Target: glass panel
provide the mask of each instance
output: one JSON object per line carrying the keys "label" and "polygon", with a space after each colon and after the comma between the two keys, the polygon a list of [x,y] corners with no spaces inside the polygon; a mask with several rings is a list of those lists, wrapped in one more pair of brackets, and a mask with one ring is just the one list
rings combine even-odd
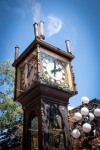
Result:
{"label": "glass panel", "polygon": [[64,145],[63,133],[62,126],[62,121],[60,113],[58,110],[57,105],[52,105],[51,107],[50,105],[50,109],[49,122],[50,120],[49,128],[50,140],[50,144],[51,150],[65,150]]}
{"label": "glass panel", "polygon": [[31,150],[38,150],[38,120],[37,116],[35,117],[31,120]]}

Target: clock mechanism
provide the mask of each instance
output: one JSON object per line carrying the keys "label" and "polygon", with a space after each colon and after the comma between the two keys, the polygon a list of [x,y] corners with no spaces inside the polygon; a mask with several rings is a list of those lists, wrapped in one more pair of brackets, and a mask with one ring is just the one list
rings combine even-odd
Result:
{"label": "clock mechanism", "polygon": [[67,88],[69,87],[67,81],[66,70],[67,62],[63,61],[58,59],[43,52],[41,52],[42,69],[42,79],[47,82],[49,83],[53,83],[51,84],[58,86],[65,88],[63,87]]}
{"label": "clock mechanism", "polygon": [[20,83],[21,89],[22,90],[24,90],[25,91],[29,89],[34,86],[35,81],[36,81],[37,67],[37,63],[35,59],[34,58],[33,56],[32,58],[25,62],[21,68],[20,69],[21,79],[20,77],[21,83],[20,81],[21,85]]}

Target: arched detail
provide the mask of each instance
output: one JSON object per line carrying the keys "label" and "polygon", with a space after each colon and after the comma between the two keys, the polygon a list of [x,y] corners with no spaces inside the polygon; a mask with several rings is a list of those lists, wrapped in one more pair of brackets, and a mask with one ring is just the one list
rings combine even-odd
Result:
{"label": "arched detail", "polygon": [[38,149],[38,116],[36,111],[34,110],[32,110],[29,117],[28,122],[28,133],[29,139],[28,137],[28,142],[30,146],[29,150],[30,149],[33,150]]}

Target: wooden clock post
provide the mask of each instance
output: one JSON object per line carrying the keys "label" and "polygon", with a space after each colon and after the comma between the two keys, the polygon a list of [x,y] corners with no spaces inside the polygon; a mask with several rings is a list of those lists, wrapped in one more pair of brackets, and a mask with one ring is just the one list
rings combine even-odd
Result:
{"label": "wooden clock post", "polygon": [[[18,58],[16,58],[18,53],[18,47],[16,47],[16,51],[15,60],[13,64],[16,70],[15,79],[15,101],[19,101],[22,105],[24,113],[24,117],[23,124],[24,127],[23,132],[23,150],[71,150],[73,149],[71,141],[69,124],[68,121],[68,114],[67,105],[70,97],[74,96],[76,93],[76,85],[74,80],[75,78],[72,69],[71,62],[74,57],[70,51],[69,45],[69,41],[66,41],[67,52],[61,50],[51,45],[44,41],[43,26],[43,22],[40,22],[40,24],[35,23],[34,25],[35,35],[35,39],[25,50]],[[40,35],[38,31],[39,26],[40,28]]]}

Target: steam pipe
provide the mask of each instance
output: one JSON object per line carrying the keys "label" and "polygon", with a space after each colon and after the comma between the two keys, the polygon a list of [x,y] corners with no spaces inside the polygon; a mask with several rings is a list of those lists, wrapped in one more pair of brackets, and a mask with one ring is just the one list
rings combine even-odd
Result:
{"label": "steam pipe", "polygon": [[44,40],[45,39],[44,32],[44,22],[42,21],[41,20],[39,24],[40,30],[40,38]]}
{"label": "steam pipe", "polygon": [[19,47],[18,44],[15,48],[15,61],[19,56]]}
{"label": "steam pipe", "polygon": [[71,53],[70,45],[70,41],[68,40],[65,41],[66,45],[67,52]]}
{"label": "steam pipe", "polygon": [[34,30],[35,38],[39,36],[38,31],[38,25],[39,24],[35,23],[32,25],[34,26]]}

